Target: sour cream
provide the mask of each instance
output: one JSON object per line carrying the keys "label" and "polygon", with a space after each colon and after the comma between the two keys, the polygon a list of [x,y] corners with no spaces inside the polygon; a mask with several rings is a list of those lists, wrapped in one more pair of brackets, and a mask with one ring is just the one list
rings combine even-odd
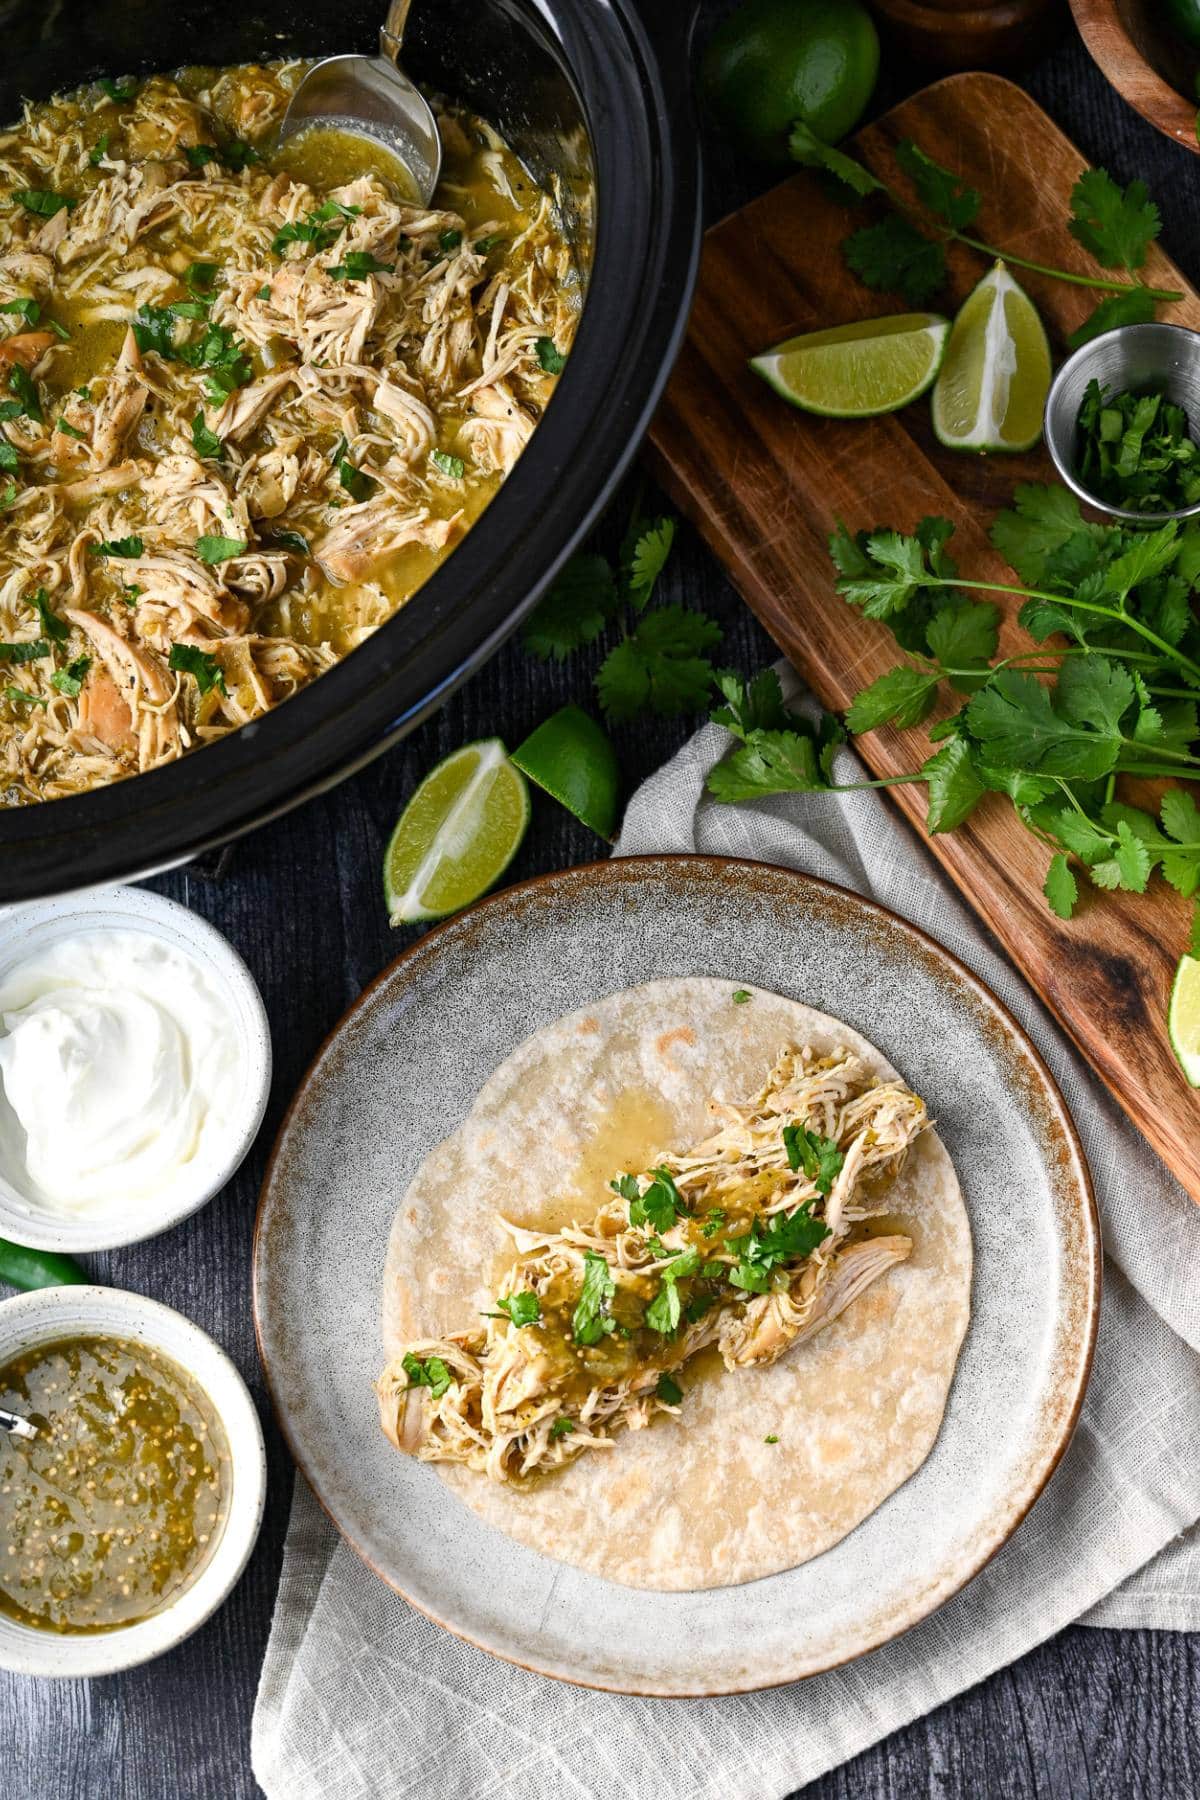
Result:
{"label": "sour cream", "polygon": [[150,932],[134,928],[85,930],[49,943],[0,979],[0,1174],[27,1201],[63,1215],[106,1217],[157,1204],[165,1210],[201,1180],[226,1153],[243,1071],[238,1032],[218,984],[197,960]]}

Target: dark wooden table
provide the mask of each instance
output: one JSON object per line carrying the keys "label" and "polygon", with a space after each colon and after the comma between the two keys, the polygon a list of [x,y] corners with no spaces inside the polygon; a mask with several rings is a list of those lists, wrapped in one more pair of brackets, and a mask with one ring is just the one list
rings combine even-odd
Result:
{"label": "dark wooden table", "polygon": [[[280,1564],[292,1481],[291,1464],[272,1424],[256,1357],[249,1305],[249,1261],[256,1195],[272,1134],[307,1061],[344,1008],[408,940],[388,929],[378,887],[382,844],[418,777],[454,746],[496,733],[512,745],[567,698],[587,699],[591,663],[539,666],[511,642],[434,720],[357,777],[240,844],[219,881],[185,870],[152,883],[216,924],[243,954],[261,986],[273,1025],[276,1066],[270,1110],[257,1146],[233,1185],[194,1220],[150,1243],[90,1259],[97,1277],[179,1306],[230,1351],[255,1392],[267,1433],[271,1485],[263,1534],[247,1574],[227,1605],[189,1642],[150,1667],[92,1683],[21,1682],[0,1677],[1,1793],[15,1800],[242,1800],[258,1792],[248,1764],[251,1713]],[[918,1795],[1097,1800],[1200,1795],[1200,1639],[1179,1634],[1074,1629],[805,1790],[805,1800]],[[1193,278],[1200,277],[1200,228],[1194,210],[1200,165],[1153,132],[1109,89],[1071,35],[1020,78],[1092,158],[1123,180],[1144,177],[1163,211],[1165,245]],[[684,529],[662,597],[686,600],[720,619],[728,662],[749,669],[769,658],[773,648],[712,561]],[[532,827],[511,872],[513,880],[598,856],[604,846],[552,802],[537,800]],[[687,736],[689,723],[645,720],[619,733],[620,760],[630,788],[662,762]],[[714,143],[709,166],[710,215],[716,217],[751,193],[753,181]],[[881,108],[920,84],[921,75],[888,56],[877,104]],[[727,8],[707,3],[706,21]]]}

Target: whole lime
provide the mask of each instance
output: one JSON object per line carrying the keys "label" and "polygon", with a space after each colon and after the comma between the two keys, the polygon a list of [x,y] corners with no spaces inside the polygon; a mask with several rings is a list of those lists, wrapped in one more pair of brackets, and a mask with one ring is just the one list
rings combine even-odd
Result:
{"label": "whole lime", "polygon": [[855,127],[871,98],[878,72],[879,46],[875,27],[861,0],[746,0],[715,32],[706,50],[701,75],[702,91],[714,115],[747,154],[766,162],[787,162],[789,128],[801,118],[821,140],[834,144]]}

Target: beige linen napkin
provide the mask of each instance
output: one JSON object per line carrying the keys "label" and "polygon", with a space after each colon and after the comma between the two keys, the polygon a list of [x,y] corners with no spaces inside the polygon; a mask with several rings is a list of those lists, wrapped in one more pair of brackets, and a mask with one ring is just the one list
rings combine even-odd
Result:
{"label": "beige linen napkin", "polygon": [[[491,1658],[441,1631],[378,1581],[341,1542],[298,1477],[277,1605],[253,1722],[253,1768],[272,1800],[560,1800],[658,1800],[667,1791],[677,1800],[755,1800],[785,1795],[1016,1658],[1069,1623],[1200,1629],[1200,1380],[1200,1213],[1121,1114],[1019,976],[963,906],[916,837],[877,793],[778,797],[727,809],[704,796],[704,778],[731,740],[708,725],[632,797],[616,852],[693,851],[748,857],[797,867],[868,894],[931,933],[981,975],[1032,1035],[1061,1085],[1091,1163],[1107,1247],[1104,1302],[1092,1382],[1075,1440],[1046,1493],[1010,1544],[964,1591],[908,1635],[851,1665],[785,1689],[718,1700],[662,1701],[607,1695],[548,1681]],[[850,750],[839,752],[838,780],[864,775]]]}

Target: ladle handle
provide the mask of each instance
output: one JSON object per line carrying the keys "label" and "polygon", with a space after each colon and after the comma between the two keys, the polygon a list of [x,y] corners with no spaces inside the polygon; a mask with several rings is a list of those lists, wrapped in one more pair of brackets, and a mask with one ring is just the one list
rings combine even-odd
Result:
{"label": "ladle handle", "polygon": [[391,0],[383,25],[380,30],[380,54],[397,65],[401,51],[403,36],[412,0]]}

